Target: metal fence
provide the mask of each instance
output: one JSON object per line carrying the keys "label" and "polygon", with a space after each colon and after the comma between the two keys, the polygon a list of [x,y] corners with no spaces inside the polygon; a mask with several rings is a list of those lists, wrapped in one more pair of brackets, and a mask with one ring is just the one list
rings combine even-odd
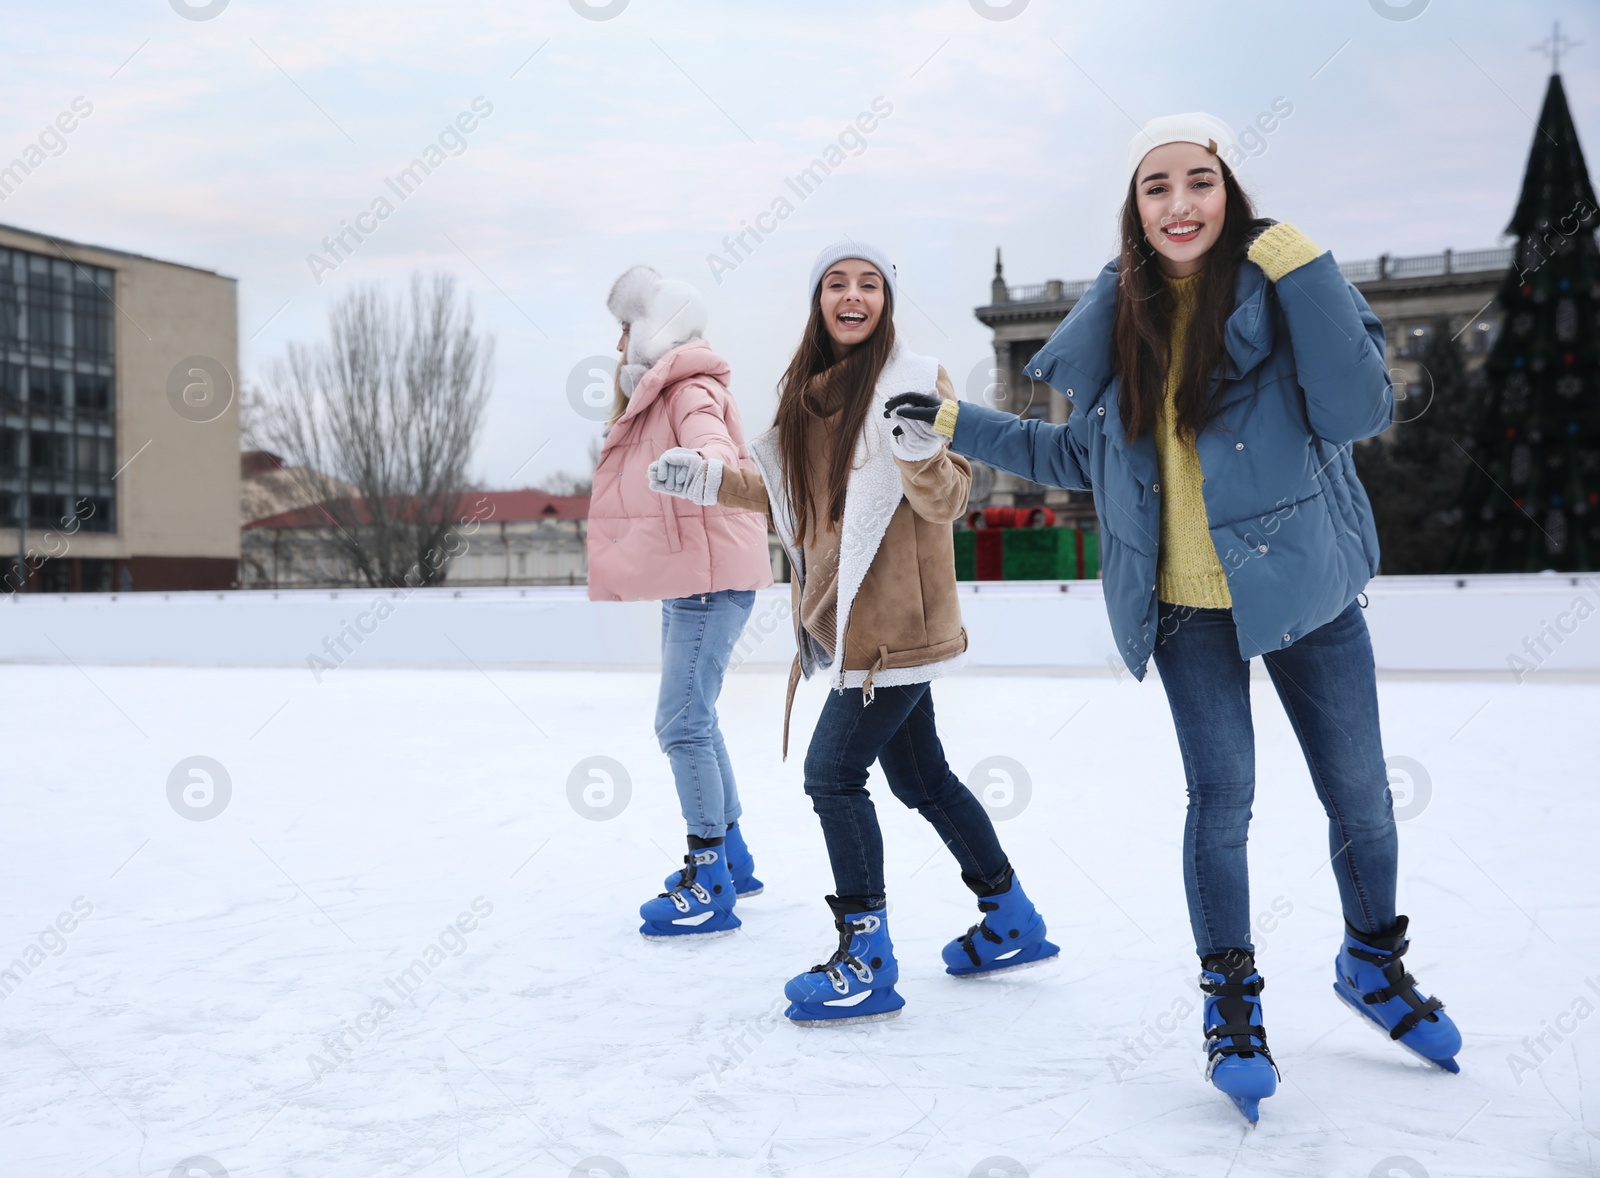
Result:
{"label": "metal fence", "polygon": [[[1385,256],[1340,264],[1341,271],[1350,281],[1359,283],[1401,278],[1426,277],[1505,270],[1514,263],[1514,247],[1507,247],[1407,256]],[[1008,302],[1050,302],[1074,300],[1084,295],[1093,280],[1069,282],[1053,281],[1037,284],[1008,286]]]}

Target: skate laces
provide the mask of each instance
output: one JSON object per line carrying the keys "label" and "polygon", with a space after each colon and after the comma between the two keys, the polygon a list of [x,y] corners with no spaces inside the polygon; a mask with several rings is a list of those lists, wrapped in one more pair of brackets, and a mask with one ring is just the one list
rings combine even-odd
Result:
{"label": "skate laces", "polygon": [[[695,855],[688,855],[684,857],[685,866],[680,874],[680,880],[671,891],[660,893],[660,897],[669,899],[678,911],[686,914],[691,911],[691,905],[682,892],[687,891],[699,902],[708,906],[711,902],[710,894],[696,879],[697,867],[701,861],[699,856],[707,853],[703,851]],[[714,856],[707,856],[704,862],[708,864],[714,861]]]}
{"label": "skate laces", "polygon": [[1345,949],[1351,956],[1377,966],[1388,985],[1383,988],[1363,994],[1363,1001],[1369,1005],[1378,1005],[1399,997],[1411,1008],[1390,1031],[1391,1040],[1399,1040],[1424,1020],[1437,1021],[1437,1013],[1445,1006],[1436,996],[1423,1000],[1416,990],[1416,980],[1403,966],[1400,960],[1410,947],[1407,938],[1393,952],[1371,951],[1352,945]]}
{"label": "skate laces", "polygon": [[823,972],[828,978],[833,989],[842,995],[848,992],[849,984],[839,966],[844,966],[864,985],[870,985],[874,977],[871,967],[854,956],[849,950],[855,933],[868,935],[880,928],[881,920],[876,915],[868,914],[853,920],[835,920],[835,926],[840,935],[839,946],[827,961],[813,966],[808,972]]}

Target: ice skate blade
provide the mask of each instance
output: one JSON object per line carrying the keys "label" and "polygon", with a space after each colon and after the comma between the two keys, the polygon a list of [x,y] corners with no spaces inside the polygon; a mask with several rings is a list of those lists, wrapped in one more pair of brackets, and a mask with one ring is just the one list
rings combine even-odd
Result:
{"label": "ice skate blade", "polygon": [[702,942],[723,937],[730,936],[739,931],[739,926],[730,928],[703,932],[668,934],[649,933],[641,930],[640,934],[643,939],[652,943],[675,942]]}
{"label": "ice skate blade", "polygon": [[765,890],[764,885],[747,891],[736,891],[736,895],[739,900],[761,895]]}
{"label": "ice skate blade", "polygon": [[901,1008],[868,1015],[821,1019],[788,1019],[794,1026],[807,1028],[832,1027],[841,1027],[885,1021],[898,1017],[902,1012]]}
{"label": "ice skate blade", "polygon": [[985,979],[1057,963],[1060,958],[1059,952],[1048,956],[1012,965],[1006,965],[983,970],[976,970],[968,972],[952,972],[947,969],[948,976],[963,980]]}
{"label": "ice skate blade", "polygon": [[1401,1048],[1421,1061],[1451,1074],[1459,1074],[1460,1068],[1453,1056],[1447,1060],[1437,1060],[1424,1055],[1402,1041],[1390,1038],[1389,1030],[1362,1004],[1358,1004],[1349,997],[1341,987],[1336,984],[1332,987],[1336,995],[1343,1003],[1360,1016],[1363,1023],[1378,1033],[1386,1040]]}
{"label": "ice skate blade", "polygon": [[1247,1123],[1248,1127],[1253,1130],[1258,1127],[1259,1119],[1259,1104],[1260,1098],[1235,1096],[1229,1095],[1229,1100]]}

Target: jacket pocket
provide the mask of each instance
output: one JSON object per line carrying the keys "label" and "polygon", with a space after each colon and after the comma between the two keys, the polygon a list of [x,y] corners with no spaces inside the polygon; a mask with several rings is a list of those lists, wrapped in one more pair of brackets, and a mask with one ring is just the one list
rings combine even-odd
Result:
{"label": "jacket pocket", "polygon": [[682,550],[681,527],[678,512],[679,499],[662,495],[664,528],[667,540],[668,551],[676,554]]}

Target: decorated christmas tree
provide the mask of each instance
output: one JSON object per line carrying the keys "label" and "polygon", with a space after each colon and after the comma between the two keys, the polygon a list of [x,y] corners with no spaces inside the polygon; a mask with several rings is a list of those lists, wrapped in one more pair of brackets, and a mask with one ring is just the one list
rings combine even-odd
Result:
{"label": "decorated christmas tree", "polygon": [[1515,260],[1496,298],[1503,314],[1502,331],[1486,361],[1487,391],[1483,413],[1462,447],[1471,460],[1459,502],[1461,533],[1451,567],[1456,572],[1519,572],[1592,570],[1600,566],[1600,253],[1595,234],[1600,215],[1559,73],[1553,73],[1538,121],[1521,193],[1507,233],[1516,234]]}
{"label": "decorated christmas tree", "polygon": [[1476,424],[1483,401],[1483,371],[1469,372],[1462,346],[1453,338],[1449,317],[1441,316],[1430,326],[1418,380],[1396,388],[1395,425],[1387,436],[1355,446],[1354,455],[1359,477],[1371,500],[1382,553],[1380,572],[1391,575],[1434,574],[1444,572],[1455,550],[1461,530],[1458,501],[1465,473],[1472,466],[1460,442]]}

